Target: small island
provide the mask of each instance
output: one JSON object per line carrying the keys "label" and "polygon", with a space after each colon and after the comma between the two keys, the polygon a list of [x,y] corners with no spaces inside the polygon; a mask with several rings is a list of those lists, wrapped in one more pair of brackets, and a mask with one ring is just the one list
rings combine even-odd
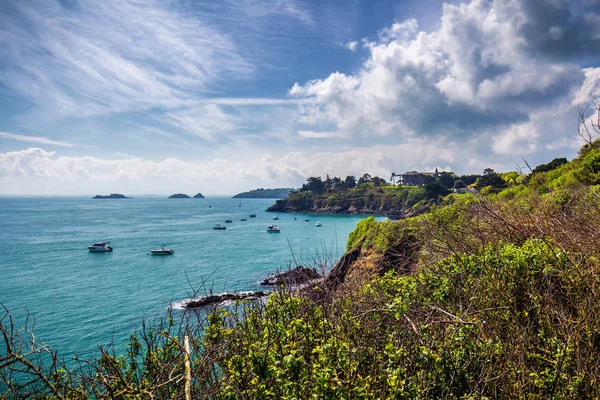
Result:
{"label": "small island", "polygon": [[278,199],[282,199],[287,198],[294,189],[292,188],[282,188],[268,189],[261,188],[253,190],[247,192],[243,192],[235,195],[233,198],[255,198]]}
{"label": "small island", "polygon": [[170,198],[189,198],[191,197],[186,194],[180,193],[176,193],[178,194],[174,194],[170,196],[168,197]]}
{"label": "small island", "polygon": [[94,199],[129,199],[132,197],[127,197],[122,194],[114,193],[111,194],[106,196],[107,195],[97,195],[92,198]]}
{"label": "small island", "polygon": [[195,198],[204,198],[206,197],[201,194],[203,193],[197,193],[197,194],[192,197]]}

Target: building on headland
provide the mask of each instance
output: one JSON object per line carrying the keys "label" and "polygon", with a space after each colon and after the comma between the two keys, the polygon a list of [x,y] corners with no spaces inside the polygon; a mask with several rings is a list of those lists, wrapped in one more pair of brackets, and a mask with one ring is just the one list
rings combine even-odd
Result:
{"label": "building on headland", "polygon": [[452,172],[444,171],[440,172],[439,173],[437,167],[434,172],[429,172],[409,171],[402,174],[398,175],[398,184],[405,186],[423,186],[431,182],[432,182],[442,174],[452,174]]}

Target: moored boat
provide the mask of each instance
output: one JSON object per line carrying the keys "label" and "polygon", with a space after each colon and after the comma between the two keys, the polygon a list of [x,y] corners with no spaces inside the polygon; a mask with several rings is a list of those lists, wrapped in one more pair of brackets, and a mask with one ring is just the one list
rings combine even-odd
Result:
{"label": "moored boat", "polygon": [[164,248],[152,250],[149,251],[154,255],[172,255],[174,254],[174,250],[166,248],[162,247]]}
{"label": "moored boat", "polygon": [[256,217],[256,214],[255,213],[251,213],[250,216],[252,218]]}
{"label": "moored boat", "polygon": [[111,242],[98,242],[88,246],[88,250],[91,252],[109,252],[113,250],[113,248],[109,246],[106,245],[110,243]]}
{"label": "moored boat", "polygon": [[247,221],[247,218],[241,218],[240,221]]}
{"label": "moored boat", "polygon": [[232,223],[232,220],[231,219],[227,219],[226,218],[225,223]]}
{"label": "moored boat", "polygon": [[280,232],[280,228],[276,225],[269,225],[267,231],[268,232],[274,233],[278,233]]}
{"label": "moored boat", "polygon": [[317,227],[321,227],[322,225],[320,221],[317,221],[315,225]]}
{"label": "moored boat", "polygon": [[279,217],[278,216],[274,216],[273,219],[274,220],[279,220]]}
{"label": "moored boat", "polygon": [[213,229],[218,230],[223,230],[227,229],[226,227],[221,225],[222,224],[217,224],[213,226]]}

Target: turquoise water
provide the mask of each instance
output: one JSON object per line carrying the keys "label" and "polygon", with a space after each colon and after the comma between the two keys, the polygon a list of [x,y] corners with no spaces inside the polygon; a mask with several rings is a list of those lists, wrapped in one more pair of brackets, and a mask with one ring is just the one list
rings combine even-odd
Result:
{"label": "turquoise water", "polygon": [[[214,292],[249,290],[261,290],[257,283],[272,272],[295,263],[312,266],[314,261],[332,263],[343,253],[348,235],[362,216],[344,216],[292,214],[278,214],[280,220],[272,221],[275,214],[263,212],[275,200],[247,199],[239,200],[221,197],[206,199],[170,199],[148,196],[125,200],[92,200],[91,196],[86,198],[56,197],[17,198],[0,196],[0,302],[9,308],[19,323],[24,323],[25,308],[36,318],[35,333],[67,359],[75,354],[81,356],[94,352],[97,344],[108,345],[113,341],[119,347],[140,324],[142,319],[151,320],[164,315],[170,305],[190,297],[193,289],[201,289],[202,283]],[[112,253],[88,253],[86,246],[94,242],[108,240],[114,249]],[[175,250],[174,256],[151,256],[147,251],[165,245]],[[280,234],[267,233],[265,228],[275,222],[282,230]],[[226,225],[228,230],[219,231],[211,229],[216,222]],[[232,224],[224,224],[226,218],[234,219]],[[250,212],[257,213],[257,218],[249,218]],[[317,220],[322,222],[322,227],[314,227]]]}

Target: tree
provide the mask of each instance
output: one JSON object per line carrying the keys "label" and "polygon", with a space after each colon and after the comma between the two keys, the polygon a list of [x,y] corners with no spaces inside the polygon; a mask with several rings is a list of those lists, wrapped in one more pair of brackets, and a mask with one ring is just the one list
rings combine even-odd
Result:
{"label": "tree", "polygon": [[557,168],[569,161],[566,158],[562,157],[561,158],[557,158],[553,159],[550,163],[546,164],[541,164],[534,168],[532,172],[532,173],[547,172]]}
{"label": "tree", "polygon": [[307,179],[307,183],[303,184],[301,191],[313,191],[319,193],[324,191],[325,186],[320,177],[310,177]]}
{"label": "tree", "polygon": [[371,181],[371,176],[367,173],[365,173],[358,181],[357,186],[360,186],[366,183],[372,182]]}
{"label": "tree", "polygon": [[494,174],[495,173],[494,169],[490,168],[485,168],[483,174],[484,175]]}
{"label": "tree", "polygon": [[373,182],[374,186],[383,186],[387,184],[387,182],[382,178],[376,176],[372,178],[371,177],[371,182]]}
{"label": "tree", "polygon": [[454,182],[454,189],[461,189],[466,188],[467,184],[466,186],[465,182],[459,179]]}
{"label": "tree", "polygon": [[476,189],[480,190],[485,187],[490,186],[495,189],[503,188],[506,186],[506,182],[502,179],[500,175],[494,172],[491,172],[483,175],[477,179],[476,184]]}
{"label": "tree", "polygon": [[463,181],[466,185],[470,185],[475,183],[476,181],[476,180],[481,176],[477,174],[474,174],[470,175],[463,175],[458,178]]}
{"label": "tree", "polygon": [[441,172],[438,177],[439,182],[445,186],[447,188],[452,188],[454,184],[454,179],[453,174],[446,172]]}
{"label": "tree", "polygon": [[449,194],[451,192],[444,185],[437,180],[432,182],[425,185],[425,197],[431,199],[435,199],[441,196],[445,196]]}
{"label": "tree", "polygon": [[356,180],[355,176],[347,176],[344,181],[345,186],[349,189],[356,187]]}

